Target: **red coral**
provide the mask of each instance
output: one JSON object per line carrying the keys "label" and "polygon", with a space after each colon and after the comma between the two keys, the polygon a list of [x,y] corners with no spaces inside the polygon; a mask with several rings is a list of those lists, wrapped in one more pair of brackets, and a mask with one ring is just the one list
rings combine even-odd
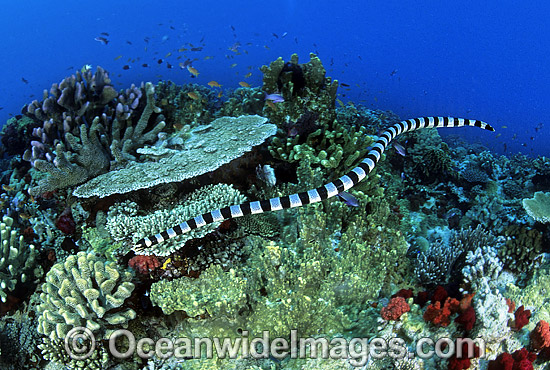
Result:
{"label": "red coral", "polygon": [[55,224],[57,228],[65,234],[70,235],[75,233],[76,231],[76,224],[73,218],[71,210],[68,206],[60,215],[57,220]]}
{"label": "red coral", "polygon": [[459,301],[453,298],[448,297],[441,308],[441,302],[437,301],[429,305],[423,315],[423,317],[426,322],[430,322],[436,325],[445,327],[450,324],[450,316],[458,311],[459,305]]}
{"label": "red coral", "polygon": [[470,306],[464,310],[455,320],[456,323],[462,325],[465,331],[469,331],[474,327],[476,320],[476,316],[474,308]]}
{"label": "red coral", "polygon": [[389,302],[387,306],[381,309],[381,317],[385,320],[389,321],[390,320],[398,320],[401,316],[403,314],[410,311],[410,307],[406,301],[404,297],[393,297]]}
{"label": "red coral", "polygon": [[515,318],[515,319],[512,324],[512,329],[518,331],[522,329],[523,327],[529,323],[529,319],[531,315],[531,311],[529,310],[525,310],[523,305],[518,308],[514,314]]}
{"label": "red coral", "polygon": [[449,295],[448,294],[444,287],[438,285],[435,290],[432,296],[431,301],[435,303],[436,302],[438,301],[442,303],[447,299]]}
{"label": "red coral", "polygon": [[451,357],[448,362],[448,370],[461,370],[468,369],[471,365],[471,358],[476,358],[480,356],[480,350],[478,346],[474,345],[474,352],[472,357],[468,357],[468,343],[463,341],[462,346],[462,353],[459,359],[456,354]]}
{"label": "red coral", "polygon": [[414,303],[415,303],[422,307],[426,304],[429,299],[429,293],[426,291],[422,291],[421,293],[420,291],[414,299]]}
{"label": "red coral", "polygon": [[489,362],[488,366],[488,370],[533,370],[533,363],[537,357],[535,353],[527,351],[524,347],[521,349],[516,351],[512,354],[504,353],[500,354],[496,359]]}
{"label": "red coral", "polygon": [[130,259],[128,265],[139,273],[142,274],[148,274],[156,269],[161,266],[160,262],[158,260],[155,256],[149,256],[139,255]]}
{"label": "red coral", "polygon": [[550,327],[548,323],[544,320],[540,320],[537,324],[535,328],[530,334],[530,344],[532,349],[536,352],[538,352],[544,349],[550,349]]}

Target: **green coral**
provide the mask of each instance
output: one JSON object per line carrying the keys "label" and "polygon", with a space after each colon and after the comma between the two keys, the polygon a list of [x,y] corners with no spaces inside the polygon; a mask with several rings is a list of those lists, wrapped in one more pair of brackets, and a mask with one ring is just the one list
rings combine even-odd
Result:
{"label": "green coral", "polygon": [[69,256],[65,261],[55,264],[47,274],[40,296],[42,302],[37,308],[39,319],[38,332],[49,337],[52,341],[63,340],[71,328],[79,326],[89,328],[97,338],[107,339],[112,331],[126,326],[129,320],[135,318],[136,312],[129,308],[122,308],[123,303],[132,293],[135,285],[131,282],[132,274],[128,271],[120,271],[115,262],[107,262],[103,259],[94,255],[83,252]]}
{"label": "green coral", "polygon": [[[138,215],[138,205],[130,201],[123,202],[111,207],[107,217],[106,228],[114,240],[121,241],[129,239],[135,242],[144,237],[156,234],[191,218],[209,211],[231,205],[243,203],[246,199],[241,193],[230,185],[225,184],[207,185],[195,191],[186,196],[181,203],[170,209],[161,209],[145,215]],[[188,240],[202,237],[211,232],[219,226],[221,222],[215,222],[164,242],[147,250],[147,253],[162,256],[166,256],[183,247]]]}
{"label": "green coral", "polygon": [[348,171],[359,163],[364,157],[368,153],[369,147],[374,141],[372,137],[368,135],[365,127],[346,127],[338,122],[334,122],[331,129],[319,129],[307,136],[305,142],[300,144],[300,137],[282,139],[277,136],[273,139],[269,149],[273,157],[292,163],[296,162],[300,162],[306,159],[315,167],[318,166],[322,168],[326,174],[330,174],[331,177],[341,175]]}
{"label": "green coral", "polygon": [[511,225],[504,228],[504,234],[506,238],[506,243],[498,250],[499,257],[505,266],[511,270],[520,272],[529,273],[535,269],[536,265],[534,261],[542,252],[543,246],[543,233],[539,232],[538,230],[519,225]]}
{"label": "green coral", "polygon": [[235,270],[231,269],[227,272],[223,271],[220,265],[212,265],[196,279],[185,277],[170,281],[163,280],[152,284],[150,293],[151,301],[154,305],[161,307],[164,313],[168,315],[175,311],[184,311],[188,316],[193,317],[204,315],[211,317],[221,317],[234,320],[238,315],[238,311],[244,307],[247,301],[246,292],[247,282],[245,278],[237,276]]}
{"label": "green coral", "polygon": [[7,216],[3,216],[0,226],[0,296],[1,302],[6,302],[8,292],[14,291],[18,283],[27,283],[32,282],[43,275],[41,268],[37,265],[36,260],[38,253],[33,245],[27,246],[24,242],[23,237],[17,229],[12,229],[13,223],[13,219]]}
{"label": "green coral", "polygon": [[533,198],[523,199],[523,206],[528,215],[536,221],[544,223],[550,223],[550,192],[536,192]]}
{"label": "green coral", "polygon": [[533,314],[533,317],[531,317],[528,329],[531,330],[540,319],[550,323],[550,298],[548,294],[550,290],[550,265],[547,264],[535,270],[534,274],[525,287],[517,286],[511,283],[507,285],[505,296],[515,302],[517,306],[523,305],[528,308],[530,308]]}
{"label": "green coral", "polygon": [[[283,71],[285,63],[281,57],[274,61],[268,66],[263,65],[260,69],[264,73],[262,90],[269,94],[280,93],[286,101],[276,104],[274,109],[267,104],[264,108],[264,115],[282,128],[285,123],[296,122],[306,111],[317,112],[320,125],[329,125],[336,117],[335,104],[338,82],[329,77],[325,77],[326,72],[320,60],[315,54],[311,53],[309,63],[299,64],[297,54],[293,54],[288,64],[290,68]],[[298,88],[293,81],[295,72],[302,76],[305,83],[304,87]]]}

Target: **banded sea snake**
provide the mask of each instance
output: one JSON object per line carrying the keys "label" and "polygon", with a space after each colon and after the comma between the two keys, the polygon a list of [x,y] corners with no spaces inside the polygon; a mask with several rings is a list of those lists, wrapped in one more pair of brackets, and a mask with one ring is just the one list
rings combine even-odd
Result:
{"label": "banded sea snake", "polygon": [[273,198],[268,200],[254,201],[222,208],[200,215],[153,236],[140,239],[133,247],[135,251],[144,249],[211,223],[244,216],[250,214],[258,214],[266,212],[292,208],[322,201],[334,197],[339,193],[348,190],[367,177],[380,159],[382,154],[393,139],[400,134],[424,128],[436,128],[451,127],[474,126],[491,131],[495,129],[483,121],[449,117],[423,117],[401,121],[393,125],[380,134],[379,138],[359,165],[341,177],[321,187],[303,192],[286,196]]}

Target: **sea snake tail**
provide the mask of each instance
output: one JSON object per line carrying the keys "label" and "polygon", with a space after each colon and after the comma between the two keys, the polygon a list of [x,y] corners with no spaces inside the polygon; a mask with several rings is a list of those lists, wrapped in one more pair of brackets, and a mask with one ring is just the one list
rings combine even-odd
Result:
{"label": "sea snake tail", "polygon": [[304,192],[266,200],[249,202],[238,205],[234,205],[211,211],[184,222],[174,227],[155,235],[141,239],[132,247],[136,250],[144,249],[211,223],[244,216],[250,214],[257,214],[302,206],[307,204],[316,203],[330,198],[353,187],[365,178],[374,168],[389,144],[397,135],[423,128],[436,128],[451,127],[474,126],[491,131],[495,129],[483,121],[449,117],[422,117],[402,121],[397,123],[385,130],[359,165],[342,177],[321,187]]}

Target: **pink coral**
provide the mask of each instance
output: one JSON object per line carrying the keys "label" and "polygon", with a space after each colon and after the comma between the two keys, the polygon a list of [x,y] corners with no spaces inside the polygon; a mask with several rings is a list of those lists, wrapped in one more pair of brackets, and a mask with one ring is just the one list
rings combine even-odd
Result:
{"label": "pink coral", "polygon": [[389,302],[387,306],[381,309],[381,317],[385,320],[389,321],[390,320],[397,320],[406,312],[410,312],[410,307],[406,301],[404,297],[393,297]]}
{"label": "pink coral", "polygon": [[544,349],[550,349],[550,327],[548,323],[544,320],[540,320],[537,324],[535,328],[530,334],[530,343],[531,347],[534,351],[538,352]]}

